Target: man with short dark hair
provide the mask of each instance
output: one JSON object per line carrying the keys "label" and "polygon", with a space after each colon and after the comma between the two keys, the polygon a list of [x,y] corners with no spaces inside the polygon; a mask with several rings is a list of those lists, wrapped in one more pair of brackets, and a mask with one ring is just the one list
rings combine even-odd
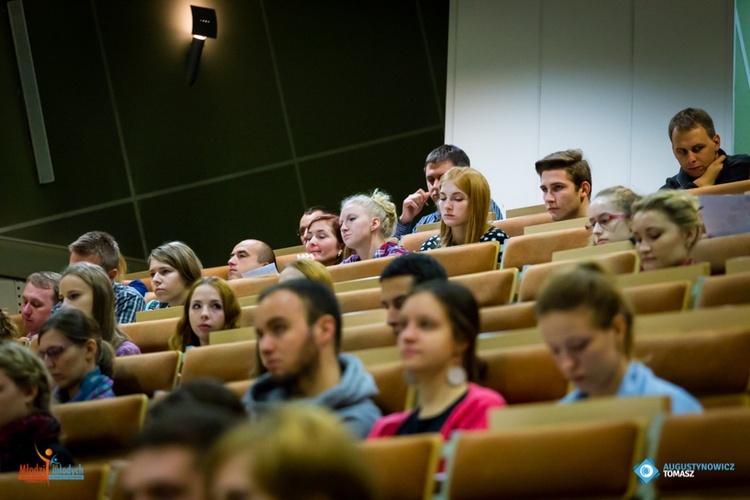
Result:
{"label": "man with short dark hair", "polygon": [[276,261],[273,250],[268,244],[259,240],[249,239],[242,241],[235,246],[230,254],[228,262],[229,267],[228,280],[276,274],[277,274]]}
{"label": "man with short dark hair", "polygon": [[318,217],[328,213],[324,207],[320,206],[312,206],[306,210],[300,218],[299,227],[296,233],[300,240],[303,245],[305,244],[305,234],[311,222]]}
{"label": "man with short dark hair", "polygon": [[[424,168],[427,190],[419,189],[407,197],[403,202],[401,215],[398,219],[392,237],[400,238],[409,233],[416,232],[419,225],[434,223],[440,221],[440,211],[437,210],[421,218],[417,223],[413,224],[414,220],[431,198],[436,207],[439,200],[439,182],[443,175],[452,167],[470,167],[470,161],[468,155],[458,147],[446,144],[434,149],[427,157]],[[494,213],[498,221],[502,219],[502,212],[494,201],[490,199],[490,211]]]}
{"label": "man with short dark hair", "polygon": [[134,449],[121,473],[121,486],[126,498],[137,500],[160,499],[168,498],[172,499],[199,500],[205,498],[205,488],[202,470],[202,461],[215,441],[226,431],[243,421],[243,418],[211,405],[185,404],[170,409],[147,421],[144,427],[135,440]]}
{"label": "man with short dark hair", "polygon": [[360,360],[354,356],[339,352],[341,340],[341,315],[336,297],[328,287],[310,280],[291,280],[266,289],[260,295],[254,318],[260,360],[266,370],[248,390],[243,401],[251,418],[257,417],[271,406],[294,399],[301,399],[329,408],[343,420],[357,437],[365,438],[381,413],[371,399],[378,392],[372,376],[366,372]]}
{"label": "man with short dark hair", "polygon": [[[115,316],[118,324],[135,322],[137,312],[145,309],[145,301],[139,292],[133,288],[114,281],[117,275],[120,255],[119,246],[113,236],[103,231],[92,231],[86,233],[69,245],[70,254],[69,265],[84,261],[102,267],[109,277],[113,285],[115,301]],[[52,312],[57,311],[62,304],[57,304]]]}
{"label": "man with short dark hair", "polygon": [[667,178],[665,185],[659,189],[689,189],[746,180],[750,177],[750,155],[728,155],[720,148],[721,140],[715,130],[713,120],[704,110],[696,108],[686,108],[675,115],[670,121],[668,128],[673,153],[681,168],[677,175]]}
{"label": "man with short dark hair", "polygon": [[573,219],[587,216],[592,186],[591,170],[587,160],[583,159],[583,152],[579,149],[572,149],[553,153],[535,163],[536,173],[540,176],[540,187],[546,207],[552,221],[559,221]]}
{"label": "man with short dark hair", "polygon": [[59,282],[61,278],[60,274],[52,272],[37,272],[28,276],[22,295],[22,300],[21,315],[24,325],[26,335],[29,339],[38,334],[42,326],[49,318],[54,307],[58,303],[59,297]]}
{"label": "man with short dark hair", "polygon": [[397,258],[384,269],[380,277],[381,295],[381,303],[387,311],[387,324],[393,328],[397,327],[398,314],[407,296],[415,286],[424,282],[434,280],[448,280],[447,274],[443,266],[434,258],[424,253],[410,253]]}

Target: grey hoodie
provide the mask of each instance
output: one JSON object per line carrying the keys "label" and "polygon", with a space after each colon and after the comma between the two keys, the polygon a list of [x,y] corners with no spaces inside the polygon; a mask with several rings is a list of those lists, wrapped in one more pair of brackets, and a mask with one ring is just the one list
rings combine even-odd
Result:
{"label": "grey hoodie", "polygon": [[[353,355],[341,353],[338,357],[342,374],[340,383],[334,387],[315,397],[299,401],[305,401],[327,407],[339,416],[350,428],[356,436],[363,439],[368,435],[374,423],[381,415],[379,408],[374,404],[371,398],[379,393],[372,376],[364,368],[360,360]],[[289,400],[289,396],[284,388],[280,386],[266,373],[257,379],[255,383],[249,388],[242,401],[251,419],[255,419],[273,405]]]}

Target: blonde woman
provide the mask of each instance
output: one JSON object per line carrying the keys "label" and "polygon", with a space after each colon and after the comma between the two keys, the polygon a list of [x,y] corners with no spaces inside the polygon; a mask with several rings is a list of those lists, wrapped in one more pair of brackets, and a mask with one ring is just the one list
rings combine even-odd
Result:
{"label": "blonde woman", "polygon": [[397,244],[386,240],[392,232],[397,219],[396,208],[389,195],[377,189],[370,194],[357,194],[345,199],[341,205],[341,234],[346,247],[352,249],[355,253],[343,261],[342,264],[408,253],[405,249]]}
{"label": "blonde woman", "polygon": [[589,223],[585,227],[592,231],[592,245],[598,245],[629,240],[631,236],[631,227],[632,205],[642,197],[630,189],[622,186],[615,186],[600,191],[592,201],[588,210]]}
{"label": "blonde woman", "polygon": [[160,246],[153,250],[148,258],[152,288],[157,298],[146,304],[145,310],[151,310],[183,305],[186,300],[188,292],[193,283],[201,278],[202,266],[200,261],[192,249],[182,242],[174,241]]}
{"label": "blonde woman", "polygon": [[[497,241],[501,245],[509,237],[501,230],[493,227],[486,221],[490,207],[490,189],[486,178],[475,169],[455,167],[447,171],[440,181],[440,196],[438,204],[441,215],[441,223],[440,234],[430,238],[423,243],[421,251],[464,244],[491,241]],[[498,252],[498,263],[502,255]]]}
{"label": "blonde woman", "polygon": [[316,260],[304,259],[300,259],[291,262],[284,267],[279,276],[279,283],[295,279],[307,279],[318,282],[326,286],[332,290],[334,289],[332,278],[330,273],[322,263]]}

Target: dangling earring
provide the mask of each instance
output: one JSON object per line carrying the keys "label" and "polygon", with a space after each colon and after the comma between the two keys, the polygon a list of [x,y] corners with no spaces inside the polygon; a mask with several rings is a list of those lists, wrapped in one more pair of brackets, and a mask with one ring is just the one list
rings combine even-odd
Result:
{"label": "dangling earring", "polygon": [[343,253],[343,250],[339,250],[337,254],[338,257],[341,257]]}
{"label": "dangling earring", "polygon": [[446,377],[448,384],[455,387],[462,384],[466,382],[467,378],[467,374],[465,370],[462,366],[455,366],[447,371]]}

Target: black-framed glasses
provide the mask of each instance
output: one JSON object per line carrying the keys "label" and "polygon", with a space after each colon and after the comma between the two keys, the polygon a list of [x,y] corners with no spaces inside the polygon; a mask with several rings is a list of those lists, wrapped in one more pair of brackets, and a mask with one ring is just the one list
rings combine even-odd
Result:
{"label": "black-framed glasses", "polygon": [[73,344],[69,344],[65,346],[52,346],[45,350],[39,350],[38,355],[43,361],[47,358],[53,361],[55,361],[62,355],[65,350]]}
{"label": "black-framed glasses", "polygon": [[606,227],[612,221],[616,219],[629,219],[631,216],[628,214],[611,214],[605,213],[596,218],[590,218],[589,223],[584,226],[588,230],[592,230],[598,222],[599,226]]}

